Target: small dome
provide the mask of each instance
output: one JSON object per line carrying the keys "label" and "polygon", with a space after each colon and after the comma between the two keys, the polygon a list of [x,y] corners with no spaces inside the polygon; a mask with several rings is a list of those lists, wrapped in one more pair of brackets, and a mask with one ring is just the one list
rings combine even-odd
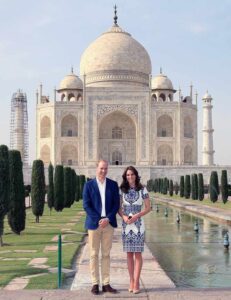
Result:
{"label": "small dome", "polygon": [[208,90],[205,95],[204,95],[202,99],[212,99],[212,97],[208,92]]}
{"label": "small dome", "polygon": [[152,88],[153,90],[157,89],[164,90],[174,90],[173,87],[171,80],[165,75],[164,74],[160,74],[156,76],[152,79]]}
{"label": "small dome", "polygon": [[60,83],[60,88],[59,88],[60,90],[67,89],[83,89],[83,85],[82,81],[78,76],[73,73],[71,74],[70,74],[64,77],[64,78]]}
{"label": "small dome", "polygon": [[114,25],[110,30],[104,33],[95,40],[89,46],[84,52],[81,58],[80,67],[80,75],[86,75],[86,82],[91,84],[100,81],[108,82],[111,81],[136,81],[144,81],[147,86],[149,79],[149,74],[151,74],[151,60],[145,48],[128,33],[122,30],[118,25]]}

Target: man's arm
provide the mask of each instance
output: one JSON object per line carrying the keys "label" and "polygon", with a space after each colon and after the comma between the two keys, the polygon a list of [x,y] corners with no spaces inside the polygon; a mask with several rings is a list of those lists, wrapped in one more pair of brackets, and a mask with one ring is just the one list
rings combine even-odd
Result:
{"label": "man's arm", "polygon": [[83,207],[89,217],[93,219],[98,218],[100,218],[100,214],[92,207],[92,202],[93,200],[90,194],[89,189],[89,184],[86,183],[84,186],[83,193]]}
{"label": "man's arm", "polygon": [[113,204],[113,209],[109,212],[108,213],[106,217],[111,221],[111,218],[116,215],[120,207],[120,202],[119,189],[117,183],[114,183],[113,186],[112,193],[113,197],[113,201],[114,205]]}

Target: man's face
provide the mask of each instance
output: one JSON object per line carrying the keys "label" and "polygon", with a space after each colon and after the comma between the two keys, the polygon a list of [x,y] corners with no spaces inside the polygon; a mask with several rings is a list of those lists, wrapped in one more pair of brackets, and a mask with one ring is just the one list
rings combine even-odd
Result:
{"label": "man's face", "polygon": [[97,177],[98,178],[102,180],[104,180],[107,174],[108,170],[108,163],[103,161],[100,161],[97,167],[96,173]]}

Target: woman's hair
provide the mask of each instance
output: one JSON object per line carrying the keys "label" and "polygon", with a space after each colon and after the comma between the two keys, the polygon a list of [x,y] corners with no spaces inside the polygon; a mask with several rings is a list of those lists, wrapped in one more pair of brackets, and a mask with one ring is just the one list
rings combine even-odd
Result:
{"label": "woman's hair", "polygon": [[127,180],[126,174],[127,176],[127,171],[132,171],[135,175],[136,179],[135,180],[135,190],[138,191],[142,189],[143,187],[141,183],[140,182],[140,177],[137,170],[132,166],[128,166],[125,170],[122,176],[123,179],[121,185],[120,184],[120,189],[123,191],[121,192],[128,193],[129,188],[130,190],[129,184]]}

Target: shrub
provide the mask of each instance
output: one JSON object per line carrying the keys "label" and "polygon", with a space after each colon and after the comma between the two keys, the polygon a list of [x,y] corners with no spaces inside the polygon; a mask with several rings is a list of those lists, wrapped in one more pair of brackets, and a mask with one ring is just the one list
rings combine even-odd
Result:
{"label": "shrub", "polygon": [[61,165],[56,165],[55,169],[54,184],[54,207],[56,211],[62,211],[64,207],[64,175],[63,166]]}
{"label": "shrub", "polygon": [[185,175],[185,180],[184,191],[184,195],[186,199],[189,199],[190,197],[191,188],[190,179],[190,175]]}
{"label": "shrub", "polygon": [[13,232],[20,235],[20,234],[25,228],[26,213],[25,208],[25,195],[23,177],[22,163],[20,151],[14,150],[9,150],[9,163],[10,185],[10,204],[8,214],[8,222]]}
{"label": "shrub", "polygon": [[173,182],[171,179],[169,182],[169,195],[172,196],[173,196]]}
{"label": "shrub", "polygon": [[36,223],[39,223],[39,217],[43,215],[45,200],[45,193],[46,195],[45,188],[45,179],[44,168],[44,164],[42,160],[34,160],[32,168],[31,192],[32,206],[32,211],[35,216],[36,216]]}
{"label": "shrub", "polygon": [[204,174],[200,173],[198,175],[198,198],[201,202],[204,198],[204,184],[203,175]]}
{"label": "shrub", "polygon": [[227,170],[222,170],[221,179],[221,189],[222,199],[223,203],[226,203],[228,200],[228,183],[227,174]]}
{"label": "shrub", "polygon": [[175,190],[175,194],[178,195],[179,189],[179,185],[176,181],[175,183],[174,190]]}
{"label": "shrub", "polygon": [[218,176],[216,171],[212,171],[211,174],[210,179],[209,190],[210,198],[212,202],[216,202],[218,200],[219,192],[219,187]]}
{"label": "shrub", "polygon": [[181,176],[180,179],[180,197],[184,197],[184,176]]}
{"label": "shrub", "polygon": [[50,162],[48,169],[48,187],[47,198],[48,208],[49,206],[51,212],[52,208],[53,206],[54,208],[54,180],[53,176],[54,170],[53,166]]}

